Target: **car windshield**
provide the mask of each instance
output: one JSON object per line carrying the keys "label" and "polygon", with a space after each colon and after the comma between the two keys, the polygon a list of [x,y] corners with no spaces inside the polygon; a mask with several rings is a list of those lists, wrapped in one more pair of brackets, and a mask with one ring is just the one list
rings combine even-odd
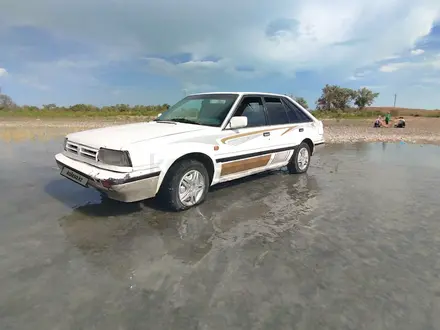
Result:
{"label": "car windshield", "polygon": [[192,95],[184,98],[164,112],[155,121],[169,121],[193,124],[220,127],[238,96],[235,94],[204,94],[202,95]]}

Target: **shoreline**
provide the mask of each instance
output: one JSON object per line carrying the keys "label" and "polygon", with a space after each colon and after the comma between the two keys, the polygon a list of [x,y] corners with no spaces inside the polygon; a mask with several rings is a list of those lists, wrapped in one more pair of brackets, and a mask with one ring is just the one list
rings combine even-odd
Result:
{"label": "shoreline", "polygon": [[[406,118],[407,128],[372,128],[373,119],[323,119],[326,143],[345,143],[368,142],[400,142],[422,144],[429,144],[440,145],[440,118],[414,118]],[[56,119],[21,119],[16,118],[7,120],[0,120],[0,141],[17,141],[47,139],[64,136],[64,135],[72,132],[115,125],[144,121],[148,121],[152,117],[135,117],[137,118],[119,119],[121,118],[92,119],[82,120],[82,118]]]}

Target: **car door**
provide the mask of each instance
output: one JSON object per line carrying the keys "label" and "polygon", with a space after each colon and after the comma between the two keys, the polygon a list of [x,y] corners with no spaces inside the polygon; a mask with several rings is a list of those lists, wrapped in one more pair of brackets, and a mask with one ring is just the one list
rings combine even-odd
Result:
{"label": "car door", "polygon": [[302,142],[305,138],[309,138],[315,143],[320,142],[323,138],[322,124],[316,122],[302,110],[287,98],[281,98],[285,106],[290,122],[296,126],[298,130],[298,133],[303,133],[299,136]]}
{"label": "car door", "polygon": [[219,140],[219,148],[216,159],[217,163],[221,163],[221,172],[219,180],[223,181],[227,179],[245,176],[264,169],[271,159],[271,154],[266,151],[271,148],[270,134],[269,134],[267,117],[261,96],[244,96],[237,108],[233,116],[246,116],[248,119],[248,126],[238,129],[231,129],[226,127],[223,132],[223,136]]}
{"label": "car door", "polygon": [[264,99],[264,103],[270,126],[270,136],[269,134],[270,143],[274,156],[271,162],[271,165],[277,164],[286,165],[293,153],[294,147],[300,143],[305,138],[306,134],[305,122],[303,122],[294,116],[295,114],[290,112],[283,101],[281,97],[267,96]]}

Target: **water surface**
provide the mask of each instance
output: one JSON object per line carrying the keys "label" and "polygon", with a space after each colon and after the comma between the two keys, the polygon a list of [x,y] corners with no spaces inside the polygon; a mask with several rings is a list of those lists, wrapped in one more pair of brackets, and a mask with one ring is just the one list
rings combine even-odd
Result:
{"label": "water surface", "polygon": [[102,200],[99,194],[60,177],[52,156],[60,150],[62,137],[55,135],[48,139],[0,140],[0,315],[1,329],[325,329],[440,329],[440,204],[440,151],[439,147],[402,144],[381,144],[327,145],[314,157],[308,174],[296,176],[281,170],[213,189],[202,206],[180,213],[169,213],[157,210],[154,202],[125,204]]}

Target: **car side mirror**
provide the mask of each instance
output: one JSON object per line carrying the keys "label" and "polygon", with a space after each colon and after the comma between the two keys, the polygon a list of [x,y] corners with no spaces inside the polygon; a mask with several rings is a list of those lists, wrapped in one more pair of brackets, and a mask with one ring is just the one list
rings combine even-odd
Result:
{"label": "car side mirror", "polygon": [[229,124],[229,128],[234,129],[243,128],[247,126],[248,124],[248,118],[245,116],[236,116],[232,117]]}

